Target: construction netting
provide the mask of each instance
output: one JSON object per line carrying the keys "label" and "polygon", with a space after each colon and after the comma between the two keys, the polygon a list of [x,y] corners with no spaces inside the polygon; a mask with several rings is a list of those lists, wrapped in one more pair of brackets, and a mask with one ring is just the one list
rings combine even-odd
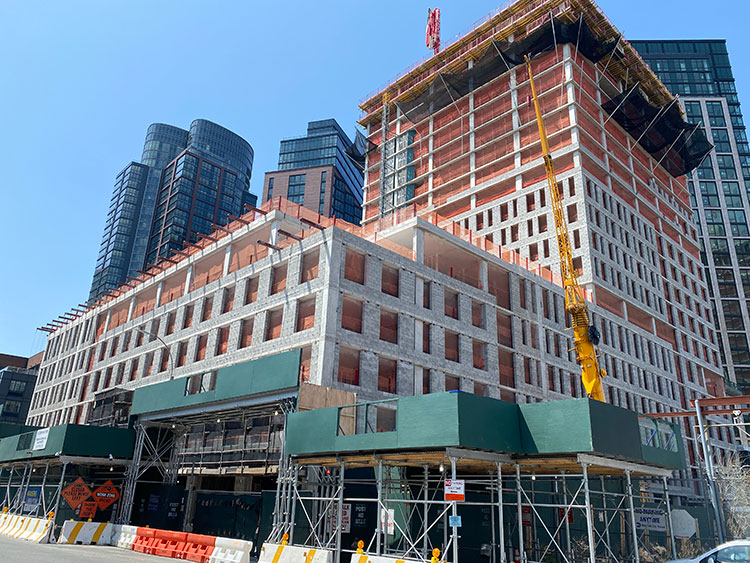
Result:
{"label": "construction netting", "polygon": [[613,52],[619,40],[616,36],[603,41],[597,38],[583,19],[573,23],[567,23],[553,18],[525,37],[513,42],[492,41],[483,55],[469,69],[456,73],[440,73],[428,84],[425,91],[411,100],[396,103],[406,117],[414,123],[418,122],[461,98],[473,90],[502,75],[513,67],[524,63],[524,56],[532,56],[553,49],[558,45],[569,43],[575,46],[581,54],[594,62]]}
{"label": "construction netting", "polygon": [[683,175],[698,166],[713,147],[709,142],[703,129],[697,124],[685,122],[676,99],[661,108],[651,104],[636,85],[624,92],[602,104],[603,109],[628,132],[671,174],[676,177]]}
{"label": "construction netting", "polygon": [[[472,67],[457,73],[440,73],[427,84],[423,92],[410,100],[396,102],[403,115],[413,123],[417,123],[451,104],[455,105],[463,96],[500,76],[515,66],[523,64],[525,56],[532,56],[554,49],[559,45],[570,44],[583,56],[595,63],[609,55],[616,58],[621,56],[616,50],[620,38],[616,36],[600,40],[582,18],[570,24],[553,18],[525,37],[513,42],[493,41]],[[712,148],[701,128],[685,121],[675,100],[662,107],[652,105],[636,85],[604,103],[602,107],[676,178],[699,165]]]}

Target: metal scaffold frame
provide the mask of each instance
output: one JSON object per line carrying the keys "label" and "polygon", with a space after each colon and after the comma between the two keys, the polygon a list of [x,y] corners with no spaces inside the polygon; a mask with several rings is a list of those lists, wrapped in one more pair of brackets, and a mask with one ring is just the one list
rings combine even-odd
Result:
{"label": "metal scaffold frame", "polygon": [[[440,549],[442,562],[458,563],[462,529],[456,525],[462,507],[480,507],[489,518],[491,534],[482,550],[490,563],[542,561],[551,556],[562,562],[625,561],[639,563],[652,546],[648,531],[638,526],[634,478],[650,480],[651,490],[658,484],[660,497],[649,504],[666,514],[667,529],[662,540],[673,558],[677,551],[672,529],[668,479],[672,476],[669,470],[585,454],[558,459],[538,458],[511,459],[508,455],[455,448],[439,451],[309,458],[285,458],[279,479],[273,525],[268,543],[288,543],[332,552],[336,563],[341,563],[345,553],[355,553],[354,546],[342,546],[342,522],[345,504],[354,503],[376,506],[375,527],[363,540],[363,553],[402,560],[430,561],[434,547]],[[443,496],[445,478],[464,480],[466,495],[465,501],[447,500]],[[356,468],[370,468],[373,476],[364,478]],[[362,486],[371,487],[372,496],[361,495]],[[360,493],[350,494],[353,485]]]}
{"label": "metal scaffold frame", "polygon": [[162,476],[165,484],[175,484],[177,477],[177,461],[174,432],[170,429],[159,426],[155,427],[150,437],[148,431],[151,427],[136,422],[134,426],[136,434],[133,459],[127,469],[123,489],[123,497],[117,523],[126,524],[130,522],[135,496],[135,489],[138,481],[151,467],[156,467]]}

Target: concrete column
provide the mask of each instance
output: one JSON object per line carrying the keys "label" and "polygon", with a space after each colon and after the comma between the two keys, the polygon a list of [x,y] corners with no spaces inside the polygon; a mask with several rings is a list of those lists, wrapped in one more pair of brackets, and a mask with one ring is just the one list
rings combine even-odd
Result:
{"label": "concrete column", "polygon": [[136,299],[134,295],[130,300],[127,318],[127,322],[128,321],[132,320],[135,309],[135,307]]}
{"label": "concrete column", "polygon": [[233,254],[233,245],[229,244],[225,250],[224,262],[223,267],[223,276],[228,275],[231,262]]}
{"label": "concrete column", "polygon": [[377,356],[372,352],[362,350],[360,356],[360,362],[359,385],[364,389],[373,390],[377,390],[378,386],[378,369],[379,361]]}
{"label": "concrete column", "polygon": [[194,272],[194,268],[193,264],[190,264],[187,269],[185,285],[183,295],[187,295],[190,291],[190,287],[192,283]]}
{"label": "concrete column", "polygon": [[155,308],[158,308],[160,305],[162,295],[164,282],[160,281],[157,286],[155,304]]}
{"label": "concrete column", "polygon": [[253,327],[252,344],[255,345],[262,343],[265,339],[265,332],[267,316],[267,311],[261,311],[256,314],[254,318]]}
{"label": "concrete column", "polygon": [[228,340],[227,354],[234,352],[238,350],[239,344],[240,333],[241,331],[242,319],[238,319],[230,324]]}
{"label": "concrete column", "polygon": [[414,259],[417,263],[422,264],[424,263],[424,231],[418,227],[413,230],[413,247]]}
{"label": "concrete column", "polygon": [[414,386],[414,395],[423,395],[423,379],[426,368],[419,366],[414,366],[413,380]]}
{"label": "concrete column", "polygon": [[430,392],[433,393],[441,392],[445,391],[445,374],[440,371],[431,369],[429,374],[430,380]]}
{"label": "concrete column", "polygon": [[[417,394],[415,388],[415,381],[414,376],[415,370],[413,364],[409,362],[398,360],[397,363],[397,372],[396,393],[400,395],[412,395]],[[421,384],[420,387],[420,394],[421,392]]]}
{"label": "concrete column", "polygon": [[[269,243],[275,246],[278,242],[279,233],[278,233],[280,226],[280,221],[272,221]],[[269,251],[269,255],[273,254],[276,251],[271,248]]]}
{"label": "concrete column", "polygon": [[479,275],[480,281],[480,288],[485,291],[488,291],[489,287],[488,278],[488,263],[483,260],[480,263]]}

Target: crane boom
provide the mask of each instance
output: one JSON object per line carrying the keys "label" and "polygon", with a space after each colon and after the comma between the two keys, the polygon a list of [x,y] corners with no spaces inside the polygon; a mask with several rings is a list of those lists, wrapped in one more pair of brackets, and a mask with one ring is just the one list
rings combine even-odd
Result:
{"label": "crane boom", "polygon": [[582,381],[588,396],[593,399],[604,402],[605,400],[601,379],[607,374],[599,365],[597,345],[599,337],[598,331],[590,323],[588,307],[585,300],[574,269],[569,234],[563,208],[562,198],[558,186],[541,111],[534,83],[530,58],[526,57],[526,61],[543,156],[549,193],[552,204],[560,262],[561,275],[565,294],[565,307],[571,318],[577,363],[581,366]]}

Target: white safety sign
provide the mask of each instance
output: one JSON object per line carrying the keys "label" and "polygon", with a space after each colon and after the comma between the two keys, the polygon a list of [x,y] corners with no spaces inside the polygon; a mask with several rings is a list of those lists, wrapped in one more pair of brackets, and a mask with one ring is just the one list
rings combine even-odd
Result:
{"label": "white safety sign", "polygon": [[465,480],[450,479],[446,479],[444,486],[444,500],[449,501],[465,501]]}

